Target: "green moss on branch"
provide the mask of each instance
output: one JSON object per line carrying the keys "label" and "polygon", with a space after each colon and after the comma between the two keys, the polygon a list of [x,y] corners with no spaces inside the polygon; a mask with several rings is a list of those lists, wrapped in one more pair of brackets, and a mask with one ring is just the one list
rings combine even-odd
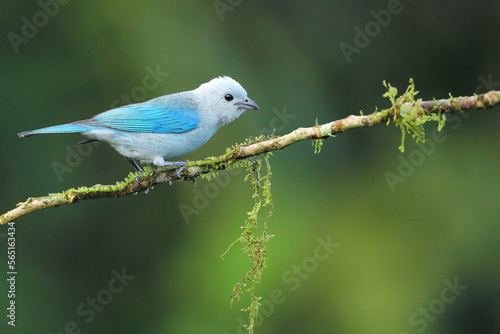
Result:
{"label": "green moss on branch", "polygon": [[[415,100],[416,90],[411,80],[410,85],[402,96],[397,97],[397,89],[386,84],[387,92],[383,95],[390,99],[391,107],[380,111],[376,109],[371,115],[352,115],[336,121],[306,128],[299,128],[285,135],[271,138],[265,137],[251,138],[242,144],[227,149],[224,155],[217,157],[211,157],[201,161],[190,162],[179,178],[175,169],[168,169],[162,168],[154,169],[148,168],[139,181],[135,181],[135,174],[130,174],[125,180],[113,185],[98,185],[68,190],[64,192],[40,197],[31,197],[19,204],[13,209],[0,216],[0,224],[4,224],[32,212],[43,209],[75,203],[86,200],[113,197],[119,197],[146,191],[150,187],[158,184],[181,180],[191,181],[201,175],[212,173],[228,168],[241,167],[241,161],[259,155],[269,152],[278,151],[297,142],[305,140],[323,140],[348,130],[393,122],[402,130],[402,140],[399,149],[404,150],[405,137],[408,132],[416,141],[424,141],[425,135],[423,124],[429,121],[437,121],[439,130],[444,126],[447,114],[457,112],[491,108],[500,104],[500,91],[491,91],[485,94],[428,101]],[[319,152],[321,141],[316,141],[315,149]]]}

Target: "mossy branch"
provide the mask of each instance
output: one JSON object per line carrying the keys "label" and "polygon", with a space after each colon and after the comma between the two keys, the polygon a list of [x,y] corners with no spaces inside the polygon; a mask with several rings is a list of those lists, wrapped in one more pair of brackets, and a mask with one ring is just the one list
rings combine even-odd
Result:
{"label": "mossy branch", "polygon": [[0,224],[4,224],[34,211],[93,199],[124,196],[146,191],[152,186],[178,180],[191,181],[202,175],[229,168],[241,166],[242,160],[269,152],[278,151],[288,146],[303,140],[315,140],[315,152],[320,152],[322,140],[349,130],[393,122],[402,130],[402,144],[399,149],[403,150],[405,134],[409,132],[416,141],[421,141],[425,140],[422,124],[428,121],[437,121],[440,129],[444,124],[446,115],[457,112],[491,108],[500,104],[500,91],[491,91],[485,94],[428,101],[414,100],[416,93],[412,80],[410,85],[404,94],[396,98],[397,90],[389,85],[384,83],[387,89],[385,95],[391,102],[391,107],[387,109],[377,110],[368,115],[351,115],[345,118],[328,123],[318,125],[311,127],[299,128],[285,135],[271,138],[263,137],[251,140],[246,143],[229,148],[224,155],[217,157],[211,157],[202,161],[190,162],[184,169],[179,177],[176,169],[157,168],[159,169],[146,168],[140,179],[136,180],[136,175],[131,173],[125,180],[114,185],[95,185],[91,187],[82,187],[40,197],[30,197],[24,202],[18,203],[16,207],[0,216]]}

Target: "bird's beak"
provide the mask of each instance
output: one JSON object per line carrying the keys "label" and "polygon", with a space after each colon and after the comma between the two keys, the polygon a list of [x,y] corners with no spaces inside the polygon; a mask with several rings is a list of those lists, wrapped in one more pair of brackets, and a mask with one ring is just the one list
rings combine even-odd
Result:
{"label": "bird's beak", "polygon": [[235,105],[239,105],[237,106],[241,109],[247,109],[258,110],[259,108],[259,106],[254,101],[249,98],[248,98],[245,100],[240,102],[236,102]]}

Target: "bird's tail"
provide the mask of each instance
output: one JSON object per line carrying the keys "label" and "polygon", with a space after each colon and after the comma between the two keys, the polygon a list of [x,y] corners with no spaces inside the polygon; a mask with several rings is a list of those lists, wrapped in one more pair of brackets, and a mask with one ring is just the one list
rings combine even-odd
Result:
{"label": "bird's tail", "polygon": [[48,127],[35,130],[17,133],[20,138],[34,135],[43,134],[66,133],[78,133],[90,131],[95,129],[98,127],[82,124],[69,123],[69,124],[60,125]]}

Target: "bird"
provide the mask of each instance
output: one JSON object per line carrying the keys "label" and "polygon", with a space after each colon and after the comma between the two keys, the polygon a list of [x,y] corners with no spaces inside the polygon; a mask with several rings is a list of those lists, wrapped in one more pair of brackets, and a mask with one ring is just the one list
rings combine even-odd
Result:
{"label": "bird", "polygon": [[202,84],[197,89],[161,96],[144,102],[122,106],[97,114],[91,118],[70,123],[42,128],[18,133],[19,138],[42,134],[77,133],[89,138],[78,143],[80,145],[95,142],[103,142],[107,143],[132,164],[135,171],[143,173],[143,169],[136,161],[147,165],[179,167],[178,172],[186,165],[187,161],[169,161],[194,151],[206,143],[219,128],[234,121],[247,110],[258,110],[259,106],[251,99],[240,83],[228,76],[220,76]]}

